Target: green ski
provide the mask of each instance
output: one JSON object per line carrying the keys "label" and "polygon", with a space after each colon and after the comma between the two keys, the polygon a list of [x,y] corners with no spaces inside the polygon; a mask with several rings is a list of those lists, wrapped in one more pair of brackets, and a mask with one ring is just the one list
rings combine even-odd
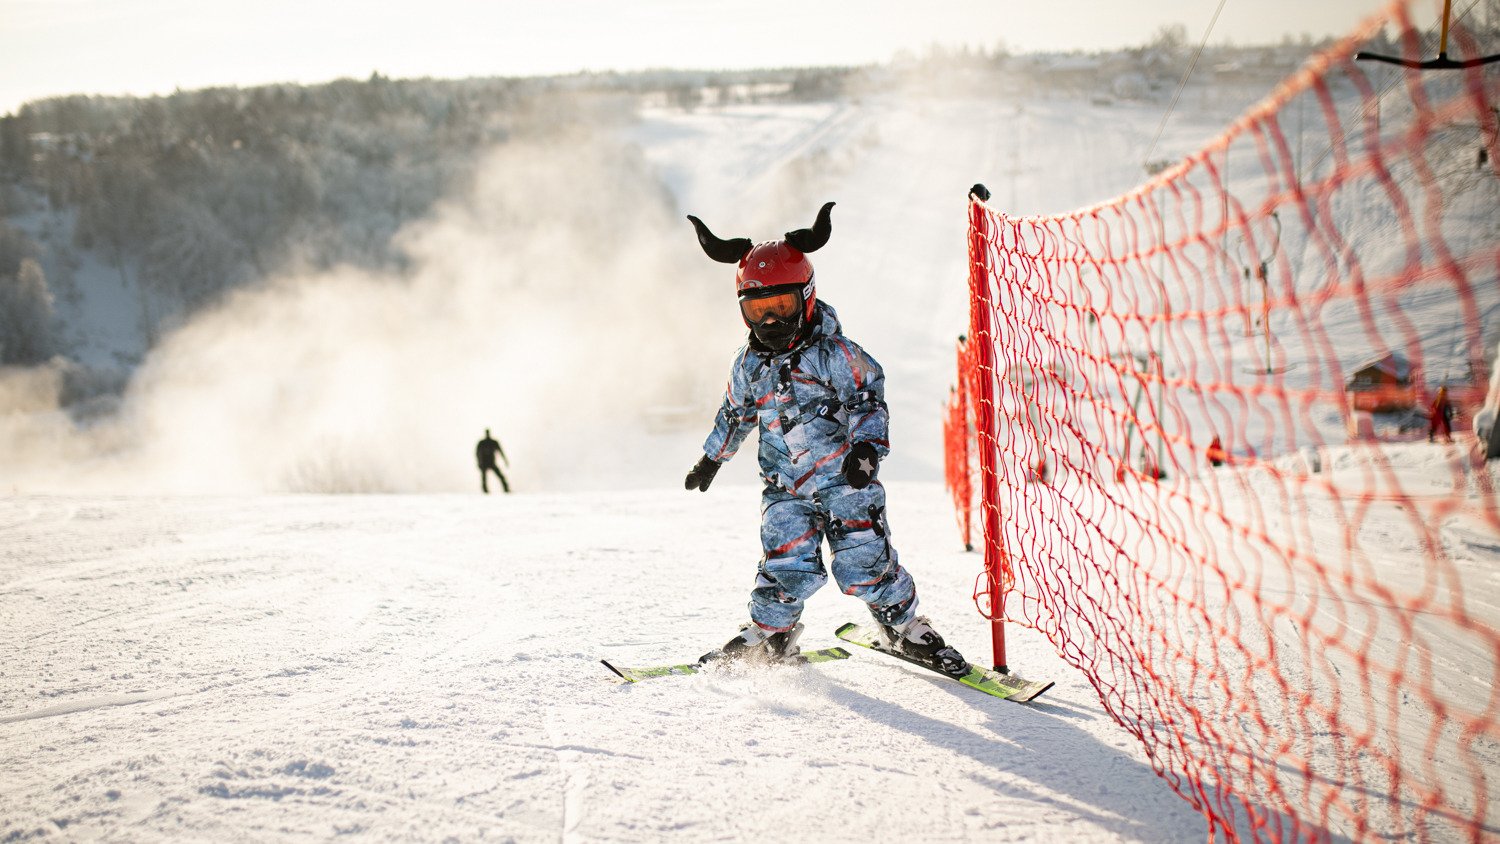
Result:
{"label": "green ski", "polygon": [[[658,677],[697,674],[705,669],[704,665],[697,663],[690,663],[649,667],[628,667],[618,666],[607,660],[600,660],[603,665],[628,683],[633,683]],[[783,664],[792,665],[808,663],[819,663],[850,658],[849,652],[841,647],[830,648],[801,653],[795,658],[766,664]]]}
{"label": "green ski", "polygon": [[883,635],[874,629],[850,622],[840,627],[834,632],[837,637],[848,642],[898,658],[996,697],[1022,703],[1032,700],[1052,687],[1053,682],[1027,681],[1014,674],[1005,674],[970,663],[970,673],[962,678],[955,678],[926,663],[892,650],[887,645]]}

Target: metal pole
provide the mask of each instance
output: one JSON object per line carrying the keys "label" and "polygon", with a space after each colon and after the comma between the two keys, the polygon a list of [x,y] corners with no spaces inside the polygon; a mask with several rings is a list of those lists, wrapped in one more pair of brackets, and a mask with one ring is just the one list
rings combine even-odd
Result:
{"label": "metal pole", "polygon": [[1259,269],[1263,295],[1262,329],[1265,339],[1265,368],[1268,375],[1272,373],[1273,368],[1272,357],[1272,345],[1271,330],[1269,324],[1270,311],[1268,269],[1267,262],[1262,262]]}
{"label": "metal pole", "polygon": [[1160,414],[1165,402],[1165,373],[1163,353],[1165,348],[1166,321],[1169,315],[1169,295],[1164,281],[1166,248],[1165,209],[1156,209],[1156,201],[1153,195],[1153,210],[1157,211],[1159,233],[1156,278],[1160,293],[1160,315],[1152,354],[1155,359],[1159,379],[1158,400],[1153,412],[1153,418],[1159,433],[1159,446],[1154,458],[1156,480],[1165,478],[1164,466],[1166,457],[1165,426]]}
{"label": "metal pole", "polygon": [[1447,56],[1447,48],[1450,22],[1451,6],[1451,0],[1445,0],[1443,20],[1441,31],[1440,42],[1439,58],[1444,60]]}

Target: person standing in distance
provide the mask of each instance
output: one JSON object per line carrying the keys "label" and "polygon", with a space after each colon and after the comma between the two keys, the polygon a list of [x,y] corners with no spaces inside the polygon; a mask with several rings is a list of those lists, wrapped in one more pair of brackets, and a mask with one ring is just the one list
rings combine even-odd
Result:
{"label": "person standing in distance", "polygon": [[1437,436],[1442,436],[1445,443],[1453,443],[1452,428],[1454,409],[1448,397],[1448,391],[1446,385],[1440,386],[1434,399],[1429,408],[1429,417],[1430,421],[1428,437],[1428,442],[1434,442]]}
{"label": "person standing in distance", "polygon": [[493,471],[499,480],[504,492],[509,494],[510,488],[507,480],[497,465],[496,458],[497,454],[509,466],[508,460],[499,442],[492,438],[490,429],[485,429],[485,437],[477,443],[475,454],[481,476],[481,487],[484,494],[489,494],[487,481],[489,472]]}

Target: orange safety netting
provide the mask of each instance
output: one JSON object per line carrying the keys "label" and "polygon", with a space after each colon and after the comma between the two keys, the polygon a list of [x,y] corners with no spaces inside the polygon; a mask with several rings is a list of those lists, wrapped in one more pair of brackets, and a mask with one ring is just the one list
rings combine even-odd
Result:
{"label": "orange safety netting", "polygon": [[[969,384],[962,383],[952,389],[943,418],[943,434],[945,445],[944,462],[945,484],[953,498],[960,531],[966,550],[972,550],[972,507],[973,497],[970,444],[973,434],[969,411]],[[960,338],[957,349],[958,372],[963,373],[974,371],[966,362],[969,346],[965,338]]]}
{"label": "orange safety netting", "polygon": [[[1142,742],[1154,770],[1208,819],[1210,838],[1500,840],[1500,520],[1490,442],[1474,436],[1500,340],[1500,64],[1435,72],[1354,62],[1353,52],[1382,30],[1412,60],[1436,52],[1399,3],[1349,39],[1317,57],[1208,146],[1121,198],[1058,217],[1012,219],[977,201],[970,205],[971,324],[945,426],[948,480],[966,537],[971,459],[977,463],[986,566],[975,595],[985,615],[1037,629],[1094,685],[1106,710]],[[1476,34],[1455,18],[1449,50],[1458,58],[1481,54]],[[1451,445],[1433,424],[1452,411]]]}

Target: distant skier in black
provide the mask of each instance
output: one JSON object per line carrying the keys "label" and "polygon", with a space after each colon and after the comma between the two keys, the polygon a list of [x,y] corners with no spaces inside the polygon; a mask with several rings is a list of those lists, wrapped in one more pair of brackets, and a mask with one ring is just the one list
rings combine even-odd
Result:
{"label": "distant skier in black", "polygon": [[492,438],[490,429],[485,429],[485,436],[476,446],[476,458],[481,475],[481,482],[482,490],[485,494],[489,493],[487,481],[489,471],[493,471],[498,478],[505,493],[509,493],[510,489],[507,480],[496,463],[496,454],[505,461],[506,466],[509,466],[508,460],[499,442]]}

